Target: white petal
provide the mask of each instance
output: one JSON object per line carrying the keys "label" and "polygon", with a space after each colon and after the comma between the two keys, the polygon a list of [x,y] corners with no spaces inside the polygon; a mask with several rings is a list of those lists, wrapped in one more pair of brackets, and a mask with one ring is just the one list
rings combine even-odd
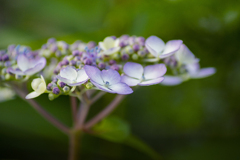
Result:
{"label": "white petal", "polygon": [[194,54],[190,51],[186,45],[182,44],[179,50],[175,53],[175,58],[176,56],[177,61],[183,64],[189,64],[196,63],[200,60],[196,58],[195,58]]}
{"label": "white petal", "polygon": [[165,65],[166,64],[157,64],[153,65],[150,65],[145,67],[144,70],[144,78],[148,80],[158,78],[162,76],[166,73],[167,69]]}
{"label": "white petal", "polygon": [[182,43],[182,40],[172,40],[167,42],[163,53],[162,54],[162,55],[166,54],[170,55],[168,54],[173,54],[177,51],[178,51]]}
{"label": "white petal", "polygon": [[44,93],[46,89],[46,83],[45,85],[42,81],[42,83],[40,83],[37,89],[37,90],[34,91],[40,94]]}
{"label": "white petal", "polygon": [[33,90],[37,90],[40,83],[42,83],[42,79],[41,78],[38,78],[34,79],[31,83],[31,87],[32,85]]}
{"label": "white petal", "polygon": [[89,78],[84,69],[80,69],[77,73],[77,82],[82,82],[88,80]]}
{"label": "white petal", "polygon": [[66,67],[62,69],[61,68],[60,75],[62,77],[73,81],[76,80],[77,76],[77,71],[72,66],[68,66]]}
{"label": "white petal", "polygon": [[125,75],[123,75],[121,79],[121,82],[125,83],[129,86],[135,86],[139,84],[141,82],[140,79],[136,79],[129,77]]}
{"label": "white petal", "polygon": [[162,52],[165,47],[165,43],[161,40],[163,39],[161,39],[156,36],[151,36],[148,38],[147,39],[145,43],[147,48],[150,52],[150,54],[152,50],[158,53]]}
{"label": "white petal", "polygon": [[115,47],[115,40],[111,37],[106,37],[103,42],[106,50],[110,49]]}
{"label": "white petal", "polygon": [[153,85],[161,83],[164,79],[164,77],[160,77],[158,78],[146,81],[144,81],[138,84],[140,86],[146,86]]}
{"label": "white petal", "polygon": [[103,50],[105,50],[103,51],[107,50],[104,44],[104,42],[99,42],[99,47]]}
{"label": "white petal", "polygon": [[25,98],[27,99],[31,99],[39,96],[41,94],[36,92],[32,92],[28,94]]}
{"label": "white petal", "polygon": [[118,47],[115,47],[110,49],[109,49],[102,52],[102,54],[106,55],[110,55],[117,52],[122,48]]}
{"label": "white petal", "polygon": [[128,62],[124,65],[123,70],[124,72],[127,76],[139,79],[141,79],[143,74],[143,69],[142,65],[138,64],[139,63]]}
{"label": "white petal", "polygon": [[22,54],[18,56],[17,61],[18,66],[22,71],[26,71],[29,67],[29,59],[24,55]]}
{"label": "white petal", "polygon": [[121,94],[129,94],[133,93],[133,91],[127,84],[123,83],[118,83],[116,84],[115,84],[109,87],[116,93]]}

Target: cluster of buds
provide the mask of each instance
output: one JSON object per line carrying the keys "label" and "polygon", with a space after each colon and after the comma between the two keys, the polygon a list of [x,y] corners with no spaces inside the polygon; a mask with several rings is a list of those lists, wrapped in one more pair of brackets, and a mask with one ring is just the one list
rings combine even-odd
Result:
{"label": "cluster of buds", "polygon": [[[0,51],[0,70],[2,82],[15,81],[25,81],[36,76],[41,76],[41,78],[37,78],[32,81],[32,87],[34,91],[26,96],[27,99],[34,98],[44,93],[48,93],[50,101],[61,95],[79,95],[83,90],[96,89],[111,93],[124,94],[129,94],[133,92],[132,87],[137,86],[147,86],[156,84],[169,85],[176,85],[193,78],[203,78],[211,75],[215,73],[215,68],[206,68],[200,69],[199,61],[181,40],[171,40],[166,43],[156,36],[151,36],[146,39],[142,37],[124,35],[118,38],[114,36],[107,37],[102,41],[98,43],[92,42],[84,43],[81,41],[77,41],[72,44],[68,44],[63,41],[57,41],[51,37],[39,50],[33,51],[28,47],[11,45],[5,50]],[[167,67],[169,71],[167,73]]]}

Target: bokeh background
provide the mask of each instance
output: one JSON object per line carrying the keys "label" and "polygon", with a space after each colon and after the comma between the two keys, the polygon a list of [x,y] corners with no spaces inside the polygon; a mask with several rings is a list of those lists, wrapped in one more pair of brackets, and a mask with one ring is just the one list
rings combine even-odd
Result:
{"label": "bokeh background", "polygon": [[[199,80],[192,80],[177,86],[169,87],[158,85],[140,88],[126,98],[114,112],[113,115],[120,117],[129,123],[132,133],[154,149],[165,160],[211,160],[215,159],[222,160],[236,160],[240,159],[240,73],[240,1],[234,0],[132,0],[89,0],[85,1],[75,0],[0,0],[0,49],[4,49],[10,44],[18,44],[29,45],[36,50],[51,37],[71,43],[79,39],[87,42],[91,40],[98,41],[103,40],[105,36],[127,34],[147,37],[151,35],[157,35],[165,41],[172,39],[182,39],[185,43],[201,61],[201,67],[216,67],[217,73],[213,76]],[[17,97],[13,100],[0,102],[0,159],[63,160],[67,159],[68,145],[68,138],[46,121],[25,102]],[[131,159],[146,160],[151,159],[150,155],[124,143],[111,142],[97,137],[86,135],[82,143],[82,160],[121,160]],[[62,96],[54,101],[49,101],[46,94],[36,99],[50,112],[66,124],[71,125],[71,115],[68,97]],[[98,111],[108,102],[112,95],[106,95],[99,103],[91,108],[92,115]]]}

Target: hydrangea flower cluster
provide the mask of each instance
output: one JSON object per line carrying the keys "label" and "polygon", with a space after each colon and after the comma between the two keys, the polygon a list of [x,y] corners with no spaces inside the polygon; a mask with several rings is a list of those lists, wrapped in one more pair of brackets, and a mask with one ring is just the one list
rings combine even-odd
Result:
{"label": "hydrangea flower cluster", "polygon": [[92,41],[85,43],[81,41],[77,41],[72,44],[69,44],[63,41],[57,41],[53,38],[49,39],[39,50],[32,51],[30,47],[10,45],[6,50],[0,50],[0,60],[1,82],[18,81],[25,81],[37,77],[39,78],[32,80],[32,87],[34,91],[27,96],[28,99],[36,97],[43,93],[48,93],[51,100],[61,95],[75,95],[83,90],[96,89],[111,93],[124,94],[131,94],[133,91],[131,87],[138,86],[145,86],[157,84],[168,85],[176,85],[190,79],[203,78],[211,75],[215,73],[215,68],[200,68],[199,61],[183,42],[182,40],[171,40],[166,43],[156,36],[151,36],[146,39],[142,37],[124,35],[118,38],[114,36],[106,37],[103,41],[96,43]]}

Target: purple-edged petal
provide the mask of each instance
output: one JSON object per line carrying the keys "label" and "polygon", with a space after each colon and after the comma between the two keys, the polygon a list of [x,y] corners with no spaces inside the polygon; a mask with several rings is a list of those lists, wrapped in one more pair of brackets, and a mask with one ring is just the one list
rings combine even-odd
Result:
{"label": "purple-edged petal", "polygon": [[190,74],[190,77],[193,78],[203,78],[213,75],[216,71],[216,69],[212,67],[208,67],[210,68],[205,68],[201,69],[197,72],[194,74]]}
{"label": "purple-edged petal", "polygon": [[71,66],[68,66],[66,67],[62,69],[61,68],[60,75],[60,76],[66,79],[72,80],[72,81],[76,80],[77,76],[77,72],[75,68]]}
{"label": "purple-edged petal", "polygon": [[163,85],[170,86],[178,85],[182,83],[183,82],[182,78],[175,76],[164,76],[164,80],[160,83]]}
{"label": "purple-edged petal", "polygon": [[43,69],[45,67],[46,63],[46,59],[43,57],[40,58],[32,59],[29,60],[29,68],[32,68],[38,64],[40,64],[40,62],[43,66]]}
{"label": "purple-edged petal", "polygon": [[91,80],[91,81],[93,84],[94,85],[98,88],[104,91],[112,93],[116,93],[114,91],[106,87],[95,82]]}
{"label": "purple-edged petal", "polygon": [[57,75],[56,78],[65,83],[69,85],[70,84],[75,83],[73,81],[62,77],[59,75]]}
{"label": "purple-edged petal", "polygon": [[130,77],[137,78],[137,79],[141,79],[143,74],[143,69],[142,65],[138,64],[139,63],[128,62],[124,65],[123,69],[124,73]]}
{"label": "purple-edged petal", "polygon": [[119,47],[115,47],[111,48],[102,52],[102,54],[106,55],[110,55],[114,53],[119,51],[121,48]]}
{"label": "purple-edged petal", "polygon": [[8,72],[10,72],[17,75],[23,75],[25,74],[21,71],[12,69],[12,68],[7,69],[10,71]]}
{"label": "purple-edged petal", "polygon": [[177,51],[178,51],[182,43],[182,40],[170,40],[172,41],[168,41],[166,44],[165,48],[163,52],[160,56],[160,58],[164,58],[170,56],[176,52]]}
{"label": "purple-edged petal", "polygon": [[32,75],[40,71],[44,68],[45,64],[44,63],[40,63],[38,64],[32,68],[30,68],[25,71],[24,70],[24,74],[28,75]]}
{"label": "purple-edged petal", "polygon": [[165,65],[163,64],[157,64],[153,65],[150,65],[145,67],[144,70],[144,78],[147,80],[158,78],[162,76],[166,73],[167,69]]}
{"label": "purple-edged petal", "polygon": [[165,43],[159,38],[155,36],[151,36],[148,38],[147,39],[145,43],[145,45],[149,52],[155,56],[156,57],[159,53],[163,51],[165,47]]}
{"label": "purple-edged petal", "polygon": [[107,69],[109,70],[102,70],[101,76],[104,82],[104,83],[109,82],[111,86],[112,85],[118,83],[121,81],[121,77],[117,71],[112,69]]}
{"label": "purple-edged petal", "polygon": [[164,79],[164,77],[159,77],[161,78],[151,79],[153,80],[144,81],[138,84],[140,86],[147,86],[161,83]]}
{"label": "purple-edged petal", "polygon": [[115,84],[110,86],[110,87],[115,93],[122,94],[129,94],[133,93],[133,91],[127,84],[123,83],[119,83]]}
{"label": "purple-edged petal", "polygon": [[93,66],[85,65],[84,68],[86,73],[91,80],[99,84],[103,84],[102,85],[104,84],[103,80],[101,76],[101,71],[97,68]]}
{"label": "purple-edged petal", "polygon": [[83,84],[88,81],[88,79],[80,82],[67,84],[70,86],[78,86],[82,84]]}
{"label": "purple-edged petal", "polygon": [[75,80],[79,83],[80,82],[86,82],[89,78],[84,69],[80,69],[79,71],[78,69],[77,75],[77,79]]}
{"label": "purple-edged petal", "polygon": [[124,74],[121,78],[121,82],[125,83],[129,86],[134,86],[139,85],[137,84],[141,82],[140,79],[136,79],[129,77],[125,75]]}
{"label": "purple-edged petal", "polygon": [[29,59],[24,55],[22,54],[18,56],[17,61],[18,67],[21,69],[19,70],[26,71],[28,68],[29,70]]}

